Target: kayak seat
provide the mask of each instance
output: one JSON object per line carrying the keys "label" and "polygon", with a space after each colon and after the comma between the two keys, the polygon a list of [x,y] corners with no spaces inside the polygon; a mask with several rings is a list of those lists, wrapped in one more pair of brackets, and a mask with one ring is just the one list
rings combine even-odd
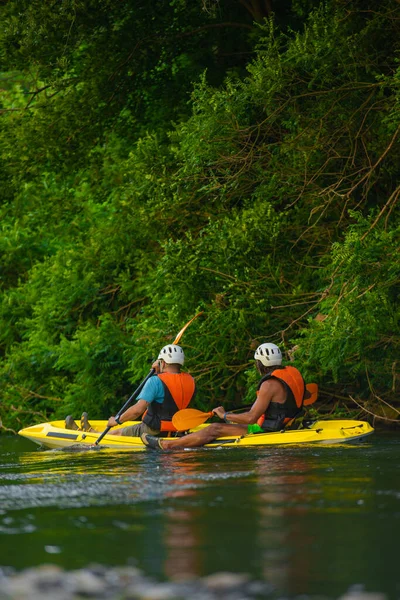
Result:
{"label": "kayak seat", "polygon": [[157,435],[157,437],[164,438],[170,437],[174,438],[178,437],[182,437],[188,433],[190,432],[188,431],[178,431],[174,432],[170,431],[168,432],[161,432],[161,433]]}

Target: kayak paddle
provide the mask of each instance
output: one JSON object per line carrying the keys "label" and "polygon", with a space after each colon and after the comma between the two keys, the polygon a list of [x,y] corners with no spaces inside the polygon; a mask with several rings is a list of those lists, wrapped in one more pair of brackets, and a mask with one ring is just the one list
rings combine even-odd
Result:
{"label": "kayak paddle", "polygon": [[[137,397],[150,377],[155,373],[155,369],[151,369],[149,373],[119,411],[115,417],[118,418],[124,413],[131,403],[133,399]],[[194,320],[204,312],[198,312],[193,318],[188,321],[185,325],[178,333],[175,339],[171,344],[178,344],[182,336],[185,331]],[[98,445],[106,434],[110,431],[111,427],[107,427],[98,438],[95,443],[95,445]]]}
{"label": "kayak paddle", "polygon": [[[191,408],[187,408],[176,412],[172,419],[172,423],[177,430],[178,431],[185,431],[189,429],[192,429],[202,424],[215,414],[213,411],[209,412],[203,412],[199,410]],[[304,400],[304,406],[308,406],[312,404],[316,401],[318,394],[318,385],[312,383],[306,385],[306,397]],[[242,411],[252,406],[250,405],[227,412],[231,413]]]}

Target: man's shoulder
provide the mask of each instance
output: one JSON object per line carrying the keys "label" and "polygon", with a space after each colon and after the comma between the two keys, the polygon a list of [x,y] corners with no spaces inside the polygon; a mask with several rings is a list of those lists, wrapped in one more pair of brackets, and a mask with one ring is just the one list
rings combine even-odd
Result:
{"label": "man's shoulder", "polygon": [[150,377],[146,383],[143,389],[151,390],[152,389],[156,389],[160,387],[161,386],[162,388],[162,384],[161,380],[158,375],[153,375],[155,376]]}
{"label": "man's shoulder", "polygon": [[280,387],[282,386],[282,382],[278,377],[274,377],[273,373],[270,376],[261,383],[260,388],[266,389],[269,388],[275,388]]}

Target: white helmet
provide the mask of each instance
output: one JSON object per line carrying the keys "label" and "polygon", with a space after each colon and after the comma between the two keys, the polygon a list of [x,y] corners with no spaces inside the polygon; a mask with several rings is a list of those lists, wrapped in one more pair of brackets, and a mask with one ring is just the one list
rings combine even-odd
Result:
{"label": "white helmet", "polygon": [[279,347],[274,344],[270,343],[262,343],[256,350],[254,356],[255,359],[260,361],[264,366],[268,367],[270,366],[281,365],[282,361],[282,355]]}
{"label": "white helmet", "polygon": [[157,360],[161,359],[165,361],[165,363],[170,364],[178,364],[183,365],[185,357],[182,349],[179,345],[171,344],[163,347],[160,351]]}

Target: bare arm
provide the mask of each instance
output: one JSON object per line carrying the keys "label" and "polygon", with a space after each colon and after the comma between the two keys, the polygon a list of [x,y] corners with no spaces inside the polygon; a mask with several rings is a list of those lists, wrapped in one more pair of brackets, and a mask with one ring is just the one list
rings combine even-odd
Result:
{"label": "bare arm", "polygon": [[[147,410],[148,406],[148,402],[140,398],[135,404],[127,409],[119,418],[120,423],[124,423],[128,421],[132,421],[136,420]],[[161,366],[163,361],[157,360],[152,364],[152,368],[157,374],[161,372]],[[108,427],[114,427],[118,424],[113,415],[108,421]]]}
{"label": "bare arm", "polygon": [[[132,421],[137,420],[138,417],[142,415],[147,408],[149,404],[144,400],[139,399],[134,405],[130,407],[121,415],[119,419],[120,423],[123,423],[127,421]],[[118,424],[113,416],[109,418],[107,425],[109,427],[113,427]]]}
{"label": "bare arm", "polygon": [[[226,413],[226,420],[232,423],[243,424],[254,424],[266,411],[271,401],[281,402],[285,402],[286,394],[283,385],[276,379],[269,379],[261,385],[257,398],[250,411],[240,414]],[[217,407],[213,412],[223,419],[224,417],[225,411],[223,407]]]}

